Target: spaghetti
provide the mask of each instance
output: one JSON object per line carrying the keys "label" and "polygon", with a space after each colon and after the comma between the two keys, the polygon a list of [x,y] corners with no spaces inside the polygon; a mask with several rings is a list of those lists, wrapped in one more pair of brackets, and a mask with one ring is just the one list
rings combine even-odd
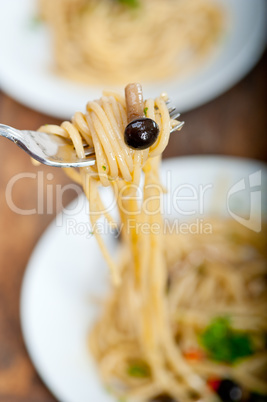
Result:
{"label": "spaghetti", "polygon": [[167,77],[182,75],[192,69],[208,56],[216,46],[223,28],[223,13],[220,6],[213,0],[141,0],[138,6],[134,8],[120,3],[128,3],[117,0],[40,0],[40,6],[43,17],[51,29],[54,48],[54,55],[57,71],[71,79],[89,83],[124,84],[130,80],[145,81],[151,81],[163,79]]}
{"label": "spaghetti", "polygon": [[[83,141],[96,149],[96,166],[66,171],[73,179],[82,185],[89,202],[92,228],[105,209],[98,192],[98,186],[111,186],[115,194],[119,194],[117,201],[122,230],[120,264],[116,264],[106,249],[99,234],[94,234],[110,267],[114,286],[103,307],[102,315],[90,334],[90,346],[105,384],[118,396],[140,401],[177,401],[182,402],[205,401],[219,401],[218,392],[211,384],[214,379],[235,380],[246,390],[267,394],[265,378],[267,363],[265,344],[267,327],[266,322],[266,227],[262,234],[256,234],[232,222],[212,221],[213,234],[208,238],[204,235],[180,235],[176,233],[165,233],[160,208],[160,199],[164,191],[159,178],[160,156],[168,142],[170,129],[175,123],[171,120],[163,97],[146,100],[145,107],[147,116],[157,122],[160,132],[156,143],[147,150],[138,151],[128,148],[123,141],[124,130],[127,123],[125,98],[117,94],[105,92],[101,99],[87,104],[86,113],[76,113],[71,122],[65,122],[60,126],[43,126],[39,130],[71,138],[79,157],[84,157]],[[144,174],[142,203],[138,202],[137,195],[142,170]],[[109,222],[114,223],[108,212],[103,212]]]}
{"label": "spaghetti", "polygon": [[[78,155],[81,159],[85,157],[83,142],[95,148],[96,160],[95,166],[83,168],[78,172],[74,169],[69,168],[65,169],[66,173],[75,181],[82,185],[90,204],[90,216],[92,227],[94,227],[98,219],[102,216],[105,209],[98,192],[99,185],[106,187],[111,186],[116,194],[124,192],[124,196],[134,194],[139,184],[142,169],[151,158],[151,168],[158,165],[158,160],[168,143],[171,128],[177,124],[177,120],[171,120],[168,111],[163,95],[154,99],[146,99],[145,106],[146,115],[157,123],[160,129],[158,138],[154,145],[147,149],[140,151],[129,148],[124,141],[124,130],[127,124],[127,115],[125,98],[117,93],[105,92],[102,98],[88,103],[86,107],[86,113],[76,112],[71,122],[63,122],[61,126],[47,125],[40,127],[39,131],[60,135],[71,139]],[[110,266],[114,282],[119,283],[118,268],[104,246],[101,236],[96,233],[95,235]],[[133,202],[127,200],[124,207],[127,212],[131,209]],[[116,228],[116,224],[108,213],[104,212],[105,217]],[[126,219],[127,213],[123,212],[124,206],[122,206],[121,215],[122,219]],[[158,175],[155,167],[154,168],[156,178]]]}

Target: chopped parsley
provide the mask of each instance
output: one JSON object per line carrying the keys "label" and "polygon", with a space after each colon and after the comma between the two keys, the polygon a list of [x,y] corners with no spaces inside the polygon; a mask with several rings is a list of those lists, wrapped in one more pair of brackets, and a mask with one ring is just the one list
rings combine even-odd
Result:
{"label": "chopped parsley", "polygon": [[127,372],[129,373],[127,374],[133,377],[140,378],[148,377],[150,374],[150,369],[148,365],[144,362],[140,360],[141,361],[135,361],[129,364]]}
{"label": "chopped parsley", "polygon": [[134,8],[139,7],[140,3],[140,0],[116,0],[120,3],[127,6]]}
{"label": "chopped parsley", "polygon": [[253,347],[251,337],[247,334],[243,332],[235,330],[230,326],[230,319],[227,317],[218,317],[213,319],[210,324],[202,334],[200,337],[200,342],[207,351],[210,356],[210,358],[216,361],[222,361],[228,363],[233,363],[237,360],[249,356],[253,353]]}
{"label": "chopped parsley", "polygon": [[145,107],[144,110],[144,114],[147,118],[147,115],[148,107]]}
{"label": "chopped parsley", "polygon": [[29,22],[29,28],[31,29],[35,29],[41,25],[43,21],[41,17],[37,15],[36,15],[32,17]]}
{"label": "chopped parsley", "polygon": [[103,165],[102,168],[105,172],[106,170],[106,166]]}

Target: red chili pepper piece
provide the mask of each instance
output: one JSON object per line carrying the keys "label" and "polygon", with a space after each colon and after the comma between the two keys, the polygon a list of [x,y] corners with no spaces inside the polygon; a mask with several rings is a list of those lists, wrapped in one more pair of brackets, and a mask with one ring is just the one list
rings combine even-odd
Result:
{"label": "red chili pepper piece", "polygon": [[220,379],[216,378],[210,378],[207,382],[208,386],[216,392],[219,388],[221,381]]}

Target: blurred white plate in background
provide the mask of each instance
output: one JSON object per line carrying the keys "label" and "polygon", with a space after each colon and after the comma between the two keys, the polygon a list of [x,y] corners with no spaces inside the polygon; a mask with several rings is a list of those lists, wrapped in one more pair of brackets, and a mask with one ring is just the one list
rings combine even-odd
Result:
{"label": "blurred white plate in background", "polygon": [[[91,299],[95,296],[101,297],[106,294],[108,287],[108,271],[94,237],[84,233],[89,220],[86,212],[88,205],[84,196],[81,196],[68,207],[65,213],[59,215],[46,231],[38,243],[29,262],[23,281],[21,297],[21,321],[24,338],[30,357],[43,380],[60,402],[86,402],[90,401],[105,402],[114,401],[101,384],[88,348],[88,334],[97,314],[97,308]],[[201,186],[208,186],[205,193],[203,217],[212,212],[227,215],[227,193],[232,189],[230,207],[232,212],[238,214],[250,211],[250,191],[262,191],[262,215],[267,216],[267,166],[257,161],[227,157],[185,157],[164,160],[161,172],[162,180],[170,192],[165,197],[165,209],[171,204],[166,197],[171,197],[177,187],[183,185],[183,196],[192,196],[192,189],[201,195]],[[178,204],[181,210],[186,211],[200,208],[200,198]],[[234,192],[234,185],[244,179],[245,190]],[[117,242],[110,234],[106,240],[114,252]],[[178,217],[175,209],[171,208],[167,216]],[[260,201],[255,207],[259,211]],[[196,215],[190,218],[196,221]]]}
{"label": "blurred white plate in background", "polygon": [[[84,109],[88,100],[97,98],[101,95],[103,88],[96,86],[87,86],[73,83],[53,74],[51,67],[53,63],[52,58],[52,49],[49,36],[45,27],[41,25],[33,26],[33,19],[37,14],[37,5],[36,0],[0,0],[0,88],[18,101],[38,111],[63,119],[69,119],[75,111]],[[197,71],[193,72],[182,80],[174,78],[164,81],[144,85],[145,97],[154,97],[159,95],[162,91],[166,91],[173,100],[180,112],[186,111],[202,104],[223,93],[244,76],[255,64],[262,53],[265,46],[266,36],[265,15],[266,7],[265,0],[216,0],[222,3],[229,17],[229,26],[224,38],[219,44],[215,55]]]}

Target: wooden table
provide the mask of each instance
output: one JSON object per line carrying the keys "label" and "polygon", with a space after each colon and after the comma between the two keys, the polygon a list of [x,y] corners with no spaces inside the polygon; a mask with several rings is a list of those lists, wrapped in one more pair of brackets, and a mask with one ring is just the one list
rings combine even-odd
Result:
{"label": "wooden table", "polygon": [[[55,400],[40,379],[28,356],[23,342],[20,325],[19,310],[20,287],[27,262],[37,241],[56,213],[55,205],[51,214],[20,215],[12,210],[6,200],[6,189],[13,177],[23,172],[31,173],[29,177],[17,181],[13,189],[12,199],[16,207],[29,210],[37,207],[38,195],[36,174],[44,174],[44,193],[42,197],[46,208],[46,184],[67,184],[69,180],[60,169],[54,169],[44,166],[34,167],[28,156],[6,139],[0,138],[0,145],[0,226],[0,365],[0,402],[48,402]],[[265,75],[267,64],[266,53],[254,70],[242,81],[217,99],[182,116],[186,123],[181,133],[173,135],[164,157],[195,154],[223,154],[267,160],[266,137],[266,86]],[[35,129],[46,123],[59,123],[56,119],[50,118],[27,108],[0,92],[0,122],[22,129]],[[65,194],[64,203],[68,203],[74,196],[71,192]]]}

